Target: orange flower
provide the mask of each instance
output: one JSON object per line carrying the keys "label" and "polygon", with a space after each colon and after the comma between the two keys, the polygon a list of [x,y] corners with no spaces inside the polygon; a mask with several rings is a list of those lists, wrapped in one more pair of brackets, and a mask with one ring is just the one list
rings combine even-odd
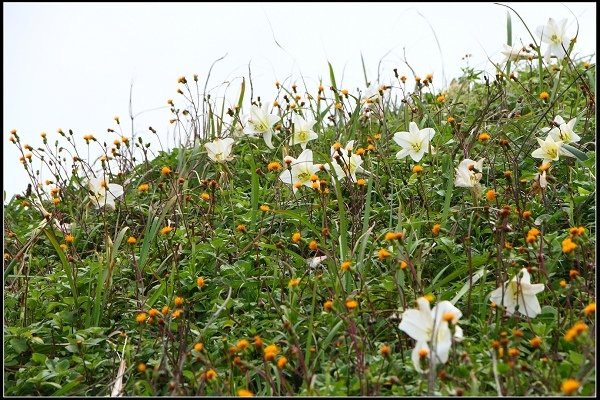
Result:
{"label": "orange flower", "polygon": [[286,357],[284,355],[277,360],[277,367],[280,369],[286,368],[285,367],[288,361]]}
{"label": "orange flower", "polygon": [[537,348],[540,347],[541,343],[542,343],[542,339],[540,337],[536,336],[529,340],[529,342],[533,348]]}
{"label": "orange flower", "polygon": [[208,381],[215,379],[217,376],[217,372],[213,369],[209,369],[206,373],[206,380],[210,380]]}
{"label": "orange flower", "polygon": [[595,303],[590,303],[584,308],[584,312],[586,316],[589,316],[594,314],[596,310],[596,306]]}
{"label": "orange flower", "polygon": [[384,344],[380,347],[379,352],[382,356],[387,357],[391,354],[391,348],[389,345],[385,344]]}
{"label": "orange flower", "polygon": [[173,172],[172,171],[168,166],[163,166],[161,170],[161,175],[165,175],[165,176]]}
{"label": "orange flower", "polygon": [[434,224],[432,228],[432,234],[434,235],[438,235],[441,229],[441,225],[439,224]]}
{"label": "orange flower", "polygon": [[351,262],[349,261],[345,261],[341,264],[341,268],[343,271],[347,271],[349,270],[351,266]]}
{"label": "orange flower", "polygon": [[147,314],[143,312],[142,313],[138,313],[136,317],[136,322],[140,323],[140,324],[145,322],[147,318]]}
{"label": "orange flower", "polygon": [[299,285],[300,279],[298,278],[291,278],[288,284],[289,287],[294,287]]}
{"label": "orange flower", "polygon": [[279,353],[279,349],[277,345],[273,344],[266,347],[265,348],[263,352],[264,353],[264,357],[266,361],[270,361],[274,360],[276,355]]}
{"label": "orange flower", "polygon": [[267,167],[268,169],[268,171],[277,171],[281,169],[282,167],[280,163],[278,162],[270,162]]}
{"label": "orange flower", "polygon": [[160,232],[162,235],[166,235],[170,233],[173,229],[173,227],[169,226],[168,226],[161,228]]}
{"label": "orange flower", "polygon": [[564,239],[561,244],[562,246],[562,251],[566,254],[571,252],[577,248],[578,247],[569,237],[565,239]]}
{"label": "orange flower", "polygon": [[571,378],[564,380],[561,385],[561,392],[566,395],[570,395],[572,394],[579,389],[580,385],[580,383],[578,380]]}
{"label": "orange flower", "polygon": [[249,344],[249,341],[245,339],[240,339],[236,344],[236,349],[240,351],[242,351],[248,348]]}
{"label": "orange flower", "polygon": [[386,258],[391,256],[391,252],[390,254],[386,249],[382,248],[378,251],[378,257],[380,261],[384,261]]}
{"label": "orange flower", "polygon": [[240,225],[237,225],[236,230],[239,232],[246,232],[247,230],[247,229],[246,225],[242,224],[238,224]]}
{"label": "orange flower", "polygon": [[345,301],[345,305],[347,309],[351,311],[356,308],[358,307],[358,302],[355,300],[348,299]]}

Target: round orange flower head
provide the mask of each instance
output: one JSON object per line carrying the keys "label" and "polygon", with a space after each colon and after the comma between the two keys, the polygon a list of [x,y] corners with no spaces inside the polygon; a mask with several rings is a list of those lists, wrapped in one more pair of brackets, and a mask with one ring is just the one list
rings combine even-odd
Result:
{"label": "round orange flower head", "polygon": [[143,312],[142,313],[138,313],[136,317],[136,322],[140,323],[140,324],[145,322],[147,318],[147,314]]}
{"label": "round orange flower head", "polygon": [[391,253],[385,249],[383,248],[381,248],[378,252],[378,257],[380,261],[384,261],[387,258],[391,256]]}
{"label": "round orange flower head", "polygon": [[385,344],[384,344],[380,347],[379,352],[380,354],[385,357],[389,357],[389,356],[391,353],[391,348],[389,345]]}
{"label": "round orange flower head", "polygon": [[534,348],[537,348],[541,346],[542,340],[540,337],[536,336],[529,340],[531,346]]}
{"label": "round orange flower head", "polygon": [[277,360],[277,367],[280,369],[284,369],[287,364],[288,361],[286,357],[284,355]]}
{"label": "round orange flower head", "polygon": [[349,270],[351,266],[351,262],[349,261],[345,261],[341,264],[341,268],[343,271],[347,271]]}
{"label": "round orange flower head", "polygon": [[348,299],[345,301],[345,305],[348,310],[351,311],[358,307],[358,303],[356,300]]}
{"label": "round orange flower head", "polygon": [[252,397],[255,395],[250,390],[244,389],[242,388],[237,391],[237,395],[240,397]]}
{"label": "round orange flower head", "polygon": [[570,395],[577,391],[581,385],[579,381],[575,379],[571,378],[564,380],[561,385],[561,392],[565,395]]}
{"label": "round orange flower head", "polygon": [[596,307],[595,303],[589,303],[584,309],[584,313],[586,316],[590,316],[594,314],[595,314],[596,308]]}
{"label": "round orange flower head", "polygon": [[263,351],[264,357],[266,361],[270,361],[274,360],[276,356],[279,352],[279,349],[277,345],[273,344],[265,347]]}
{"label": "round orange flower head", "polygon": [[249,347],[249,341],[245,339],[240,339],[236,344],[236,349],[239,351],[243,351]]}
{"label": "round orange flower head", "polygon": [[209,369],[206,373],[206,380],[210,381],[211,380],[215,379],[217,376],[217,372],[213,369]]}

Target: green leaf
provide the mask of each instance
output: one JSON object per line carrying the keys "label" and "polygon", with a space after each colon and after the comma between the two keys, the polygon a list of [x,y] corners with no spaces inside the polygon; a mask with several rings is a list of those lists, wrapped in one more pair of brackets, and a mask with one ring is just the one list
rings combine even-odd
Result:
{"label": "green leaf", "polygon": [[20,354],[28,350],[29,348],[28,344],[26,339],[22,338],[13,338],[8,341],[10,345],[17,354]]}
{"label": "green leaf", "polygon": [[569,359],[573,364],[577,366],[581,366],[584,362],[585,361],[585,357],[581,353],[574,351],[570,350],[572,351],[569,351]]}
{"label": "green leaf", "polygon": [[566,150],[574,156],[579,160],[581,161],[585,161],[589,158],[586,154],[572,146],[568,144],[563,144],[562,147],[565,151]]}

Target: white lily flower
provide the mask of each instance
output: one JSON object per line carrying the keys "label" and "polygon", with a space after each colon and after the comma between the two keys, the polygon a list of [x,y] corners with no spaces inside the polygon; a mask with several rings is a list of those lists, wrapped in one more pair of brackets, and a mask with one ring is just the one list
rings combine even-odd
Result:
{"label": "white lily flower", "polygon": [[379,85],[371,84],[366,89],[362,98],[362,102],[365,103],[370,104],[378,102],[381,97],[381,94],[380,89],[382,89]]}
{"label": "white lily flower", "polygon": [[478,186],[480,180],[482,176],[481,172],[483,168],[484,157],[477,162],[473,160],[469,159],[465,159],[461,162],[456,170],[455,169],[456,173],[454,185],[457,187],[467,187],[472,188]]}
{"label": "white lily flower", "polygon": [[93,177],[88,180],[88,187],[91,193],[90,198],[97,209],[105,206],[115,209],[115,199],[123,195],[124,191],[122,186],[117,184],[112,184],[108,182],[108,179],[101,179]]}
{"label": "white lily flower", "polygon": [[301,185],[312,187],[311,176],[316,174],[319,169],[318,165],[313,164],[313,155],[312,150],[306,149],[299,155],[298,159],[292,159],[291,168],[283,171],[280,175],[280,180],[287,184],[291,184],[293,188],[293,192],[295,193]]}
{"label": "white lily flower", "polygon": [[[579,142],[580,136],[573,131],[574,126],[576,122],[577,118],[573,118],[567,124],[561,116],[556,116],[554,120],[554,128],[543,128],[542,131],[549,134],[553,138],[555,142],[560,141],[564,144],[575,143]],[[573,155],[561,146],[560,149],[560,154],[573,157]]]}
{"label": "white lily flower", "polygon": [[396,154],[396,158],[401,159],[409,155],[415,162],[419,162],[422,158],[424,154],[429,152],[429,142],[435,134],[434,128],[429,128],[419,129],[415,122],[411,121],[409,124],[409,131],[396,132],[393,136],[394,141],[400,146],[404,148]]}
{"label": "white lily flower", "polygon": [[273,149],[272,140],[272,136],[274,133],[272,126],[281,119],[278,116],[269,114],[268,109],[268,103],[265,103],[262,108],[260,108],[254,104],[251,108],[250,114],[247,118],[247,123],[243,133],[250,135],[262,135],[267,147]]}
{"label": "white lily flower", "polygon": [[561,149],[563,142],[561,141],[555,141],[552,136],[549,136],[544,140],[537,138],[538,143],[541,147],[532,152],[532,157],[537,158],[543,159],[544,163],[551,161],[557,161],[560,154],[564,154]]}
{"label": "white lily flower", "polygon": [[500,52],[506,57],[501,63],[505,63],[508,61],[518,62],[520,60],[525,59],[529,59],[533,55],[526,48],[521,45],[515,45],[511,46],[506,44],[502,44],[504,49]]}
{"label": "white lily flower", "polygon": [[300,144],[303,150],[306,148],[306,144],[310,141],[318,138],[318,134],[311,129],[316,122],[315,120],[307,121],[299,115],[294,115],[294,132],[292,136],[291,145]]}
{"label": "white lily flower", "polygon": [[234,139],[241,138],[244,134],[244,128],[239,118],[238,119],[234,121],[232,119],[229,125],[229,128],[230,136],[234,138]]}
{"label": "white lily flower", "polygon": [[216,138],[211,142],[203,144],[207,150],[208,155],[211,160],[221,163],[227,161],[232,160],[231,152],[234,141],[234,139],[230,138],[220,139]]}
{"label": "white lily flower", "polygon": [[531,278],[529,273],[525,267],[510,281],[505,283],[491,293],[490,300],[505,307],[506,311],[509,315],[513,315],[518,308],[518,312],[531,318],[533,318],[541,313],[541,307],[536,295],[544,290],[544,284],[531,284]]}
{"label": "white lily flower", "polygon": [[546,171],[544,171],[540,173],[536,173],[534,180],[538,182],[540,187],[544,189],[546,188],[548,183],[547,180]]}
{"label": "white lily flower", "polygon": [[554,54],[560,60],[566,56],[566,51],[569,47],[569,40],[566,36],[565,31],[567,19],[561,19],[558,23],[552,18],[550,18],[545,26],[539,26],[536,31],[537,35],[541,37],[541,41],[548,44],[548,47],[544,55],[546,62],[549,62],[551,54]]}
{"label": "white lily flower", "polygon": [[353,182],[357,181],[356,173],[370,174],[366,171],[361,166],[364,161],[360,155],[352,153],[353,150],[354,140],[348,142],[343,151],[341,147],[339,152],[332,147],[331,149],[332,159],[332,163],[336,177],[339,179],[346,177]]}
{"label": "white lily flower", "polygon": [[314,269],[318,266],[326,259],[327,259],[327,256],[318,256],[316,257],[310,258],[306,260],[307,264],[308,264],[309,268]]}
{"label": "white lily flower", "polygon": [[[447,362],[453,338],[456,340],[461,340],[463,335],[462,329],[456,325],[463,313],[448,301],[443,301],[431,309],[429,301],[426,298],[422,297],[417,299],[418,309],[411,309],[407,310],[403,313],[399,328],[417,341],[412,353],[411,357],[415,367],[418,372],[426,372],[421,367],[420,361],[424,354],[431,355],[430,359],[433,365]],[[455,327],[453,336],[449,323],[450,321]]]}

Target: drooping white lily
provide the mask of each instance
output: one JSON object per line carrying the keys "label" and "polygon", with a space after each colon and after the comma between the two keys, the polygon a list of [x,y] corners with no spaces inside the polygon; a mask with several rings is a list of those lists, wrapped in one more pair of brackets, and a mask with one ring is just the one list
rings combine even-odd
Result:
{"label": "drooping white lily", "polygon": [[310,269],[314,269],[320,265],[326,258],[327,260],[327,256],[318,256],[307,259],[306,262]]}
{"label": "drooping white lily", "polygon": [[537,138],[538,143],[540,147],[532,152],[532,157],[537,158],[543,159],[544,163],[551,161],[558,161],[560,154],[564,154],[561,149],[563,142],[561,141],[555,141],[552,136],[549,136],[544,140]]}
{"label": "drooping white lily", "polygon": [[291,139],[291,145],[300,144],[303,150],[306,149],[306,144],[310,141],[318,138],[318,134],[312,130],[312,126],[317,122],[313,120],[307,121],[299,115],[294,115],[294,132]]}
{"label": "drooping white lily", "polygon": [[522,314],[532,318],[541,313],[541,307],[536,295],[544,290],[544,284],[531,284],[531,278],[529,273],[525,267],[510,281],[506,282],[500,287],[493,291],[491,294],[490,300],[505,307],[507,314],[512,315],[517,311]]}
{"label": "drooping white lily", "polygon": [[482,176],[481,172],[483,168],[484,157],[477,162],[473,160],[469,159],[465,159],[461,162],[456,170],[455,169],[456,173],[454,185],[457,187],[465,187],[472,188],[477,186]]}
{"label": "drooping white lily", "polygon": [[511,61],[516,62],[523,59],[528,59],[533,56],[528,50],[521,45],[515,45],[511,46],[503,43],[503,50],[500,52],[506,57],[501,63],[505,63],[510,60]]}
{"label": "drooping white lily", "polygon": [[268,109],[268,103],[264,103],[261,109],[257,105],[252,105],[250,114],[247,118],[247,123],[244,129],[244,133],[251,135],[262,135],[267,147],[273,149],[272,141],[272,137],[274,133],[273,126],[280,119],[278,116],[269,114]]}
{"label": "drooping white lily", "polygon": [[210,159],[216,162],[222,163],[229,160],[233,159],[231,152],[234,141],[235,140],[231,138],[219,139],[218,138],[210,142],[204,144]]}
{"label": "drooping white lily", "polygon": [[[581,139],[580,136],[573,131],[577,118],[573,118],[567,124],[562,117],[557,115],[554,119],[554,128],[542,128],[542,132],[546,133],[553,138],[555,142],[560,141],[564,144],[577,143]],[[569,151],[565,149],[561,146],[559,150],[560,150],[560,154],[568,156],[575,157]]]}
{"label": "drooping white lily", "polygon": [[291,184],[293,188],[293,192],[295,193],[301,185],[311,187],[312,185],[311,176],[315,175],[319,169],[319,165],[313,164],[313,154],[311,149],[305,149],[296,160],[291,157],[291,168],[283,171],[280,175],[280,180],[287,184]]}
{"label": "drooping white lily", "polygon": [[115,209],[115,199],[123,195],[124,191],[122,186],[118,184],[113,184],[109,183],[107,178],[103,179],[93,177],[88,180],[88,187],[90,191],[90,198],[97,209],[105,206]]}
{"label": "drooping white lily", "polygon": [[332,146],[331,150],[332,158],[331,163],[334,169],[335,174],[338,179],[346,177],[353,182],[357,182],[356,173],[370,174],[361,167],[363,160],[361,156],[352,152],[353,150],[354,140],[348,142],[344,149],[337,150]]}
{"label": "drooping white lily", "polygon": [[[421,367],[421,359],[424,355],[428,355],[432,365],[439,363],[446,363],[448,359],[453,339],[457,340],[461,340],[463,336],[462,330],[457,324],[463,313],[448,301],[443,301],[431,309],[429,301],[426,298],[422,297],[417,299],[418,309],[411,309],[407,310],[403,313],[399,328],[416,341],[411,357],[416,370],[419,372],[426,372]],[[454,327],[454,335],[450,328],[450,322]]]}
{"label": "drooping white lily", "polygon": [[429,128],[419,129],[415,122],[411,121],[409,124],[409,131],[396,132],[393,136],[394,141],[400,146],[404,148],[396,154],[396,159],[401,159],[409,155],[415,162],[419,162],[422,158],[424,154],[429,152],[429,143],[435,134],[434,128]]}
{"label": "drooping white lily", "polygon": [[548,44],[548,46],[544,55],[546,62],[549,62],[551,54],[553,54],[560,60],[566,56],[566,52],[569,48],[569,40],[566,35],[565,31],[567,19],[563,19],[557,22],[552,18],[549,19],[545,26],[539,26],[536,31],[537,35],[541,38],[541,41]]}

